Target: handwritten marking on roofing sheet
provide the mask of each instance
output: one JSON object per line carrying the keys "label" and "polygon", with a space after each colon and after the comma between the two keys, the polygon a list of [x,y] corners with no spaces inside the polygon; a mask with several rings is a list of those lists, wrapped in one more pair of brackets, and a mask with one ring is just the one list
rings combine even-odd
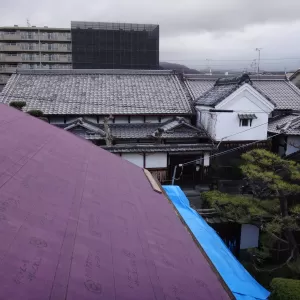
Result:
{"label": "handwritten marking on roofing sheet", "polygon": [[102,234],[98,229],[100,225],[99,226],[99,222],[97,218],[98,217],[96,217],[92,214],[90,214],[89,219],[89,227],[88,227],[90,234],[94,236],[101,237],[102,235]]}
{"label": "handwritten marking on roofing sheet", "polygon": [[180,296],[180,292],[181,294],[182,292],[177,286],[173,284],[171,287],[172,292],[175,297],[176,300],[181,300]]}
{"label": "handwritten marking on roofing sheet", "polygon": [[37,273],[42,261],[42,258],[38,257],[37,257],[32,261],[26,260],[22,260],[21,266],[19,268],[14,280],[15,283],[18,284],[24,283],[25,281],[29,281],[29,282],[33,281],[36,277],[36,273]]}
{"label": "handwritten marking on roofing sheet", "polygon": [[43,248],[47,247],[47,242],[44,240],[39,238],[33,237],[30,240],[30,244],[39,248]]}
{"label": "handwritten marking on roofing sheet", "polygon": [[100,268],[100,255],[97,250],[97,254],[95,256],[90,250],[87,258],[85,262],[85,275],[86,279],[84,283],[85,288],[91,292],[101,294],[102,292],[102,285],[98,281],[94,280],[93,275],[93,257],[96,262],[96,267]]}
{"label": "handwritten marking on roofing sheet", "polygon": [[40,225],[43,226],[48,223],[48,222],[52,224],[55,218],[56,217],[47,213],[45,213],[42,217],[40,221]]}
{"label": "handwritten marking on roofing sheet", "polygon": [[0,204],[0,212],[6,212],[9,207],[13,205],[18,207],[20,204],[19,200],[11,198],[8,198],[6,199],[2,202]]}
{"label": "handwritten marking on roofing sheet", "polygon": [[139,287],[140,283],[139,282],[139,278],[137,268],[137,264],[135,258],[136,258],[135,254],[125,249],[123,249],[123,253],[128,259],[129,257],[129,266],[130,267],[126,268],[128,281],[128,286],[133,289],[136,287]]}

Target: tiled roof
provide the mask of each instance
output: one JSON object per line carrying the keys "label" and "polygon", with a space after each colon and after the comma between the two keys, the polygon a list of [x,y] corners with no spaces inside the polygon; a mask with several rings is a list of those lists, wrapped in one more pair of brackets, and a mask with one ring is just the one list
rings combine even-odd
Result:
{"label": "tiled roof", "polygon": [[28,104],[24,109],[25,111],[36,109],[43,111],[45,115],[105,115],[109,114],[118,115],[130,115],[147,114],[162,115],[191,114],[192,110],[189,100],[185,93],[178,78],[173,71],[163,70],[152,71],[129,70],[23,70],[16,74],[12,75],[8,83],[0,95],[0,102],[7,103],[11,101],[24,101]]}
{"label": "tiled roof", "polygon": [[227,85],[215,86],[201,96],[195,100],[195,104],[200,105],[210,106],[214,106],[216,105],[226,98],[236,90],[239,88],[239,85],[233,84],[229,85]]}
{"label": "tiled roof", "polygon": [[64,128],[66,130],[70,130],[74,128],[79,126],[89,131],[89,132],[93,132],[93,134],[97,134],[103,137],[107,136],[106,135],[105,131],[97,126],[87,121],[82,118],[79,118],[71,124]]}
{"label": "tiled roof", "polygon": [[194,100],[202,95],[213,87],[216,81],[219,77],[203,75],[190,74],[186,74],[188,75],[185,75],[185,83],[191,95],[193,100]]}
{"label": "tiled roof", "polygon": [[242,76],[234,77],[219,78],[215,83],[213,87],[198,98],[195,100],[195,104],[199,105],[214,106],[216,105],[226,98],[236,90],[242,85],[245,83],[250,83],[251,85],[251,80],[247,74],[243,74]]}
{"label": "tiled roof", "polygon": [[[160,132],[162,138],[209,138],[204,130],[204,129],[195,127],[190,125],[184,118],[177,117],[170,121],[165,122],[160,124],[154,123],[130,124],[109,124],[112,136],[116,139],[142,139],[153,138],[158,137],[157,132]],[[88,129],[88,131],[93,131],[93,134],[87,133],[83,131],[77,133],[88,139],[103,139],[105,136],[104,125],[98,124],[93,124],[83,118],[80,118],[72,123],[63,129],[67,130],[71,130],[77,126],[80,126],[84,128]]]}
{"label": "tiled roof", "polygon": [[132,145],[126,144],[128,145],[118,145],[109,147],[107,146],[103,146],[103,149],[113,153],[141,153],[148,152],[146,153],[153,152],[193,152],[198,153],[204,151],[212,151],[214,148],[212,144],[159,144],[155,145],[151,144],[136,144]]}
{"label": "tiled roof", "polygon": [[238,114],[239,119],[257,119],[257,116],[254,114]]}
{"label": "tiled roof", "polygon": [[[263,75],[257,76],[252,75],[250,78],[252,82],[252,86],[264,96],[276,105],[275,109],[284,110],[282,109],[300,110],[300,90],[291,83],[290,81],[286,80],[285,76],[267,75]],[[202,96],[207,92],[214,87],[215,83],[219,76],[185,75],[185,82],[194,100]]]}
{"label": "tiled roof", "polygon": [[0,299],[18,300],[41,299],[59,300],[66,299],[78,300],[87,299],[149,300],[174,299],[198,299],[225,300],[230,299],[228,289],[215,273],[204,255],[194,241],[167,198],[153,189],[142,169],[67,132],[5,105],[0,105],[0,165],[1,247]]}
{"label": "tiled roof", "polygon": [[288,135],[300,135],[300,115],[298,114],[291,114],[289,115],[277,117],[274,118],[269,120],[268,131],[272,133],[279,133],[281,132]]}

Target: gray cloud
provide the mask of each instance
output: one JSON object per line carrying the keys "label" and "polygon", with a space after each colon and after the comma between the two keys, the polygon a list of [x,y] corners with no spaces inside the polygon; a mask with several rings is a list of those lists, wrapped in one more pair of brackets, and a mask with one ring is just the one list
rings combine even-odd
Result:
{"label": "gray cloud", "polygon": [[[264,0],[260,1],[256,0],[184,0],[89,0],[85,1],[79,0],[52,1],[30,0],[26,1],[22,0],[8,1],[0,0],[1,26],[26,25],[27,17],[32,25],[43,26],[70,27],[70,20],[102,21],[148,23],[160,23],[161,43],[161,57],[165,60],[173,60],[182,63],[189,63],[193,61],[193,66],[206,64],[205,58],[217,60],[236,59],[250,60],[256,58],[255,47],[264,47],[263,52],[266,57],[274,58],[292,56],[297,57],[300,52],[298,38],[300,31],[300,1],[296,0]],[[286,62],[276,61],[269,63],[269,69],[278,66],[283,69]],[[300,60],[289,61],[289,68],[299,65]],[[250,63],[243,61],[244,66]]]}

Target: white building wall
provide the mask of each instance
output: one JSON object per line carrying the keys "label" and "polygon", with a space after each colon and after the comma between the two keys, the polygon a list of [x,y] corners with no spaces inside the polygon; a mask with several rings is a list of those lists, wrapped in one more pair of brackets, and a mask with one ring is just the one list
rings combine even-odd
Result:
{"label": "white building wall", "polygon": [[210,153],[206,152],[205,154],[204,152],[203,165],[204,166],[206,167],[210,165]]}
{"label": "white building wall", "polygon": [[145,167],[148,168],[167,168],[167,153],[147,153],[145,156]]}
{"label": "white building wall", "polygon": [[300,136],[288,136],[287,138],[287,142],[286,155],[289,155],[300,150]]}
{"label": "white building wall", "polygon": [[122,153],[121,157],[126,160],[142,168],[143,168],[144,164],[144,156],[143,154],[131,153]]}
{"label": "white building wall", "polygon": [[130,119],[130,123],[144,123],[144,116],[131,116]]}
{"label": "white building wall", "polygon": [[159,116],[146,116],[145,121],[147,123],[158,123],[159,122],[158,117]]}
{"label": "white building wall", "polygon": [[97,124],[97,117],[95,116],[87,116],[83,118],[90,122]]}
{"label": "white building wall", "polygon": [[161,117],[161,121],[162,123],[165,122],[172,120],[172,117]]}
{"label": "white building wall", "polygon": [[229,141],[244,141],[265,140],[267,139],[268,123],[268,114],[264,113],[255,113],[257,119],[252,119],[252,126],[240,126],[240,120],[238,116],[239,112],[231,112],[233,113],[225,112],[218,112],[217,115],[215,129],[215,138],[218,142],[222,139]]}
{"label": "white building wall", "polygon": [[215,112],[211,112],[209,111],[210,107],[204,107],[198,106],[196,107],[197,111],[197,125],[198,127],[203,126],[204,128],[213,139],[215,139],[216,135],[215,128],[217,117],[216,113]]}
{"label": "white building wall", "polygon": [[129,120],[128,116],[116,116],[114,122],[118,124],[122,124],[130,122],[129,121]]}
{"label": "white building wall", "polygon": [[[195,108],[201,113],[198,113],[199,123],[201,123],[214,140],[218,141],[222,140],[229,141],[242,141],[263,140],[267,140],[268,122],[268,116],[274,110],[274,105],[271,103],[255,90],[250,85],[246,84],[225,99],[214,107],[198,106]],[[240,126],[240,120],[238,116],[240,114],[255,114],[257,118],[252,120],[252,124],[247,126]],[[215,112],[208,110],[216,110]]]}

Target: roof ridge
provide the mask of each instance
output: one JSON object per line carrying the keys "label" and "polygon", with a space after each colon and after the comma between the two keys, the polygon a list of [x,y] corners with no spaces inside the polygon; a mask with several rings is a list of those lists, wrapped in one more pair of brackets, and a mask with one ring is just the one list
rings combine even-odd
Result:
{"label": "roof ridge", "polygon": [[294,92],[300,96],[300,89],[291,82],[292,81],[287,80],[286,82],[288,86],[289,85],[291,87]]}
{"label": "roof ridge", "polygon": [[17,69],[17,74],[28,75],[86,75],[88,74],[93,75],[91,74],[98,75],[96,74],[103,75],[172,75],[176,76],[175,75],[173,70],[147,70],[125,69],[62,69],[42,70],[38,69],[34,70],[28,69],[30,70],[24,69]]}

